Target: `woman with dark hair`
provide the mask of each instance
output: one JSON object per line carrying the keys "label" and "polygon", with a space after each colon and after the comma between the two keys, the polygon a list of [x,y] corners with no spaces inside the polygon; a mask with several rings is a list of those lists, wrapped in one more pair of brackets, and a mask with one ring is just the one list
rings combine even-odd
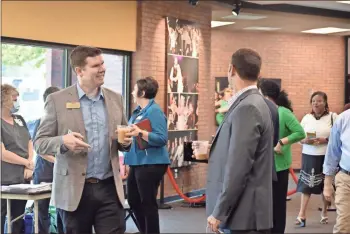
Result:
{"label": "woman with dark hair", "polygon": [[[125,171],[128,175],[127,182],[127,192],[129,204],[135,215],[140,228],[140,232],[145,234],[152,233],[160,233],[159,224],[159,218],[157,202],[157,196],[158,188],[170,162],[166,144],[168,140],[167,121],[165,116],[159,105],[155,103],[154,99],[158,91],[158,84],[156,80],[151,77],[146,77],[137,81],[132,92],[134,102],[139,104],[133,112],[129,122],[132,128],[131,134],[135,137],[139,137],[146,141],[148,145],[146,149],[140,149],[137,143],[136,139],[133,140],[130,151],[125,153],[124,164],[131,167]],[[152,131],[149,132],[141,129],[135,124],[146,119],[150,120]]]}
{"label": "woman with dark hair", "polygon": [[286,222],[286,199],[288,187],[289,169],[292,163],[291,145],[301,140],[306,136],[299,122],[293,113],[292,106],[287,94],[285,91],[281,90],[276,82],[268,80],[261,80],[258,85],[261,93],[278,107],[279,127],[279,139],[278,143],[275,147],[275,166],[277,174],[277,181],[273,181],[273,226],[272,233],[284,233]]}
{"label": "woman with dark hair", "polygon": [[[302,227],[306,227],[306,210],[311,194],[322,194],[324,185],[323,165],[328,143],[328,140],[332,126],[338,115],[329,111],[326,93],[319,91],[314,93],[313,93],[310,99],[310,103],[312,106],[312,111],[303,117],[301,124],[307,136],[305,139],[301,141],[303,146],[302,151],[302,167],[300,173],[299,181],[297,187],[297,192],[302,192],[300,210],[296,221],[296,225],[300,225]],[[328,224],[327,208],[330,204],[326,201],[322,195],[323,201],[320,224]]]}

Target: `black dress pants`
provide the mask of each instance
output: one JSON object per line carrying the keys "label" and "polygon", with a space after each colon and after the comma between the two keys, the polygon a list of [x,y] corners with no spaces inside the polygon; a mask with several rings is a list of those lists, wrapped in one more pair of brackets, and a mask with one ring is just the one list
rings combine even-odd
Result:
{"label": "black dress pants", "polygon": [[156,234],[160,233],[159,222],[159,217],[157,199],[157,194],[160,183],[167,169],[168,165],[161,164],[157,165],[150,165],[130,166],[129,175],[127,181],[127,188],[128,202],[130,207],[133,211],[138,222],[140,228],[140,232],[144,234]]}
{"label": "black dress pants", "polygon": [[57,209],[62,220],[64,228],[64,233],[69,234],[87,234],[92,233],[92,228],[94,227],[95,232],[99,234],[124,234],[125,230],[125,213],[124,208],[118,199],[113,177],[109,178],[110,179],[103,180],[98,183],[85,183],[81,200],[76,210],[72,212],[66,211],[61,209]]}
{"label": "black dress pants", "polygon": [[287,203],[286,198],[288,190],[289,170],[287,170],[289,169],[277,172],[277,181],[273,181],[273,227],[271,231],[271,233],[282,234],[285,232],[286,220],[286,213]]}

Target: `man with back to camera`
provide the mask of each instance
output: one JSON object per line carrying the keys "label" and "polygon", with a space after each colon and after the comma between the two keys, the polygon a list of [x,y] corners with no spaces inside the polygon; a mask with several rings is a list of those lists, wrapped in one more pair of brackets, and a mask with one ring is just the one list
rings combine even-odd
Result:
{"label": "man with back to camera", "polygon": [[64,224],[65,233],[92,233],[92,226],[97,233],[125,233],[125,214],[123,205],[125,201],[122,182],[119,171],[119,161],[118,150],[125,151],[130,150],[131,139],[129,133],[125,139],[126,144],[121,144],[116,141],[115,128],[119,125],[127,125],[124,110],[122,96],[102,86],[104,82],[105,69],[102,51],[96,48],[84,46],[78,46],[72,52],[70,56],[71,65],[78,78],[77,84],[50,95],[47,99],[45,106],[46,115],[42,119],[38,129],[35,141],[35,148],[38,154],[47,155],[55,155],[54,174],[52,197],[53,205],[57,208]]}
{"label": "man with back to camera", "polygon": [[232,98],[232,104],[217,132],[210,150],[206,192],[207,198],[206,208],[208,217],[208,228],[217,233],[219,225],[232,233],[268,233],[273,226],[272,205],[273,143],[273,137],[274,131],[270,111],[264,99],[258,90],[256,85],[261,67],[261,59],[258,53],[250,49],[241,49],[232,54],[232,61],[229,67],[229,79],[230,85],[234,84],[235,94]]}
{"label": "man with back to camera", "polygon": [[[46,183],[52,183],[53,179],[53,166],[55,161],[55,157],[51,155],[37,155],[35,165],[33,176],[33,180],[34,184],[39,184],[43,182]],[[50,217],[49,212],[50,199],[44,199],[38,201],[39,209],[38,207],[39,215],[38,213],[39,221],[39,234],[44,233],[50,233],[50,227],[51,221]],[[46,102],[47,97],[51,94],[60,90],[58,87],[51,86],[46,89],[43,95],[44,102]],[[58,233],[63,233],[63,228],[62,221],[60,218],[59,214],[57,214],[57,229]],[[35,139],[38,127],[42,119],[35,120],[35,127],[33,132],[32,139]]]}

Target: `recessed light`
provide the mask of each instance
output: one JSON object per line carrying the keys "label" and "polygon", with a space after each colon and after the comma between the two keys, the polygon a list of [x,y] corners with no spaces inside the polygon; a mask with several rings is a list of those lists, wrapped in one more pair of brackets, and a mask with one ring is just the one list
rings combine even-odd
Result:
{"label": "recessed light", "polygon": [[350,31],[350,29],[339,28],[331,27],[327,27],[325,28],[319,28],[313,29],[302,31],[304,33],[308,33],[321,34],[325,34],[336,33]]}
{"label": "recessed light", "polygon": [[267,16],[254,14],[248,13],[240,13],[240,14],[236,16],[234,15],[230,15],[222,17],[222,19],[229,19],[246,20],[257,20],[267,18]]}
{"label": "recessed light", "polygon": [[336,1],[339,3],[350,4],[350,1]]}
{"label": "recessed light", "polygon": [[228,25],[231,25],[235,23],[236,22],[230,22],[216,21],[211,21],[211,26],[212,28],[217,27]]}
{"label": "recessed light", "polygon": [[266,27],[247,27],[243,29],[246,30],[257,30],[268,31],[272,31],[282,29],[280,28]]}

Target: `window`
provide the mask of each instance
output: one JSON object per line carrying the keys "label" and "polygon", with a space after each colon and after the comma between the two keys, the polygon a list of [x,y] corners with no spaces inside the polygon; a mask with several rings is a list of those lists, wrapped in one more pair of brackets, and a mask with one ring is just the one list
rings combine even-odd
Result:
{"label": "window", "polygon": [[[41,117],[44,113],[43,105],[44,106],[43,94],[48,86],[54,86],[63,88],[65,84],[65,70],[66,68],[64,62],[66,54],[64,50],[37,46],[3,43],[2,46],[2,84],[6,83],[15,86],[20,93],[19,100],[21,108],[20,109],[19,114],[23,116],[29,126],[32,127],[34,121]],[[30,128],[31,134],[33,129]]]}

